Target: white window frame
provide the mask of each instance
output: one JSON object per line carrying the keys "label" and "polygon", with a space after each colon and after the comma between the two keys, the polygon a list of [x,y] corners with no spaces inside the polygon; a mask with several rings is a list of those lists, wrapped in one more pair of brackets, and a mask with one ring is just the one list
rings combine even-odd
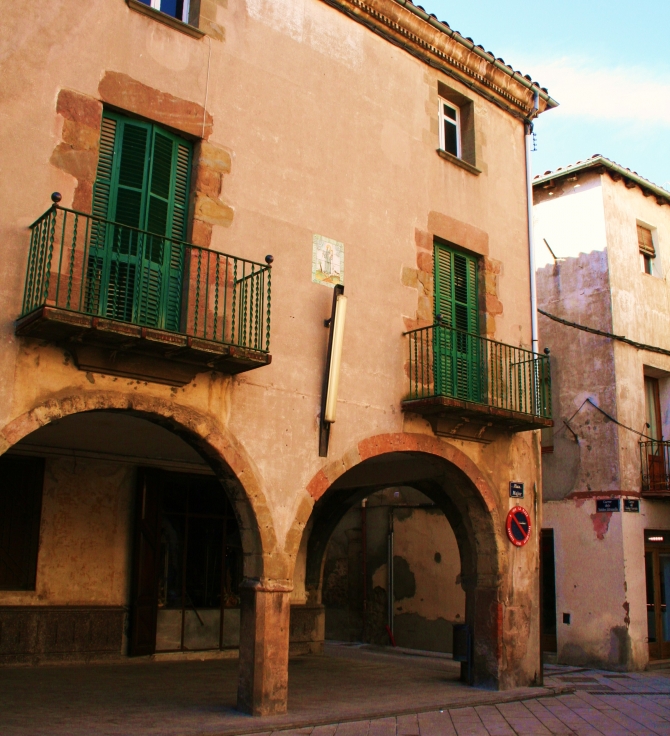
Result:
{"label": "white window frame", "polygon": [[[439,126],[440,148],[443,151],[452,155],[451,152],[446,151],[445,128],[445,123],[453,125],[456,129],[456,146],[457,150],[456,157],[462,158],[461,126],[460,113],[459,107],[441,97],[439,99]],[[444,106],[448,107],[455,112],[455,120],[444,115]]]}
{"label": "white window frame", "polygon": [[[189,16],[189,12],[190,0],[184,0],[182,18],[176,19],[188,24]],[[150,8],[151,7],[161,12],[161,0],[151,0]]]}

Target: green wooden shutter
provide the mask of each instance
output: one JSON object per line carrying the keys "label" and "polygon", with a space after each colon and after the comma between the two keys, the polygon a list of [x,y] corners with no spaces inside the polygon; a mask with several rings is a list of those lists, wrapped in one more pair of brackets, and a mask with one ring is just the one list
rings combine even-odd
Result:
{"label": "green wooden shutter", "polygon": [[477,283],[477,260],[467,254],[436,244],[434,251],[435,277],[435,312],[441,326],[435,328],[434,346],[435,358],[435,394],[460,398],[472,401],[479,401],[481,396],[481,374],[479,357],[480,349],[478,334],[479,329]]}
{"label": "green wooden shutter", "polygon": [[93,214],[130,228],[96,225],[104,237],[96,236],[89,260],[88,311],[131,322],[173,330],[179,330],[184,256],[182,241],[185,236],[191,148],[187,142],[151,124],[127,119],[112,113],[104,113],[102,126],[100,154],[93,201]]}
{"label": "green wooden shutter", "polygon": [[[94,217],[104,220],[110,219],[109,206],[112,188],[114,157],[116,140],[117,120],[103,115],[101,130],[98,163],[96,178],[93,190],[92,213]],[[90,247],[87,268],[85,298],[85,310],[92,314],[100,314],[103,272],[105,264],[105,250],[108,237],[106,224],[94,219],[91,225]]]}

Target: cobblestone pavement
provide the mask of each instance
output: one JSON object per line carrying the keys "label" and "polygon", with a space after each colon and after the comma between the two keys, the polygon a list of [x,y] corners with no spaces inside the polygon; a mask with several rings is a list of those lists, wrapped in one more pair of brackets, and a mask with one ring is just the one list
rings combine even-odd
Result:
{"label": "cobblestone pavement", "polygon": [[263,733],[255,736],[292,736],[297,733],[313,736],[547,736],[556,734],[582,736],[670,736],[670,671],[622,674],[556,666],[545,667],[545,684],[570,684],[576,691],[571,694],[506,703],[443,710],[370,720]]}

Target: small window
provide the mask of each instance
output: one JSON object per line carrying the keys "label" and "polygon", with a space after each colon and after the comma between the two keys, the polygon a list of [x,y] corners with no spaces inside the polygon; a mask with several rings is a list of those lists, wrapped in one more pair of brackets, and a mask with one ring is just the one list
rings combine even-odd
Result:
{"label": "small window", "polygon": [[652,231],[648,228],[638,224],[637,227],[638,241],[641,263],[641,270],[645,273],[652,275],[655,273],[655,262],[656,254],[653,239]]}
{"label": "small window", "polygon": [[24,591],[35,589],[44,471],[43,459],[4,456],[0,458],[0,590]]}
{"label": "small window", "polygon": [[445,151],[457,157],[461,157],[460,111],[458,107],[440,98],[439,103],[440,139],[440,148]]}
{"label": "small window", "polygon": [[188,24],[189,16],[189,10],[190,0],[138,0],[144,4],[162,12],[183,22]]}

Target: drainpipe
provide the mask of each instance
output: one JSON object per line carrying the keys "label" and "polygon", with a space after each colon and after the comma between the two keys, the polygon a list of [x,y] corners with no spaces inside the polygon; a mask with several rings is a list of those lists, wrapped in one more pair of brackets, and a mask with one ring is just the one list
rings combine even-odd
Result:
{"label": "drainpipe", "polygon": [[535,88],[534,95],[534,104],[533,111],[526,121],[525,126],[526,177],[527,191],[529,257],[530,279],[531,321],[532,352],[539,353],[538,338],[537,305],[536,274],[533,228],[533,193],[531,153],[532,149],[533,119],[539,114],[539,91]]}

